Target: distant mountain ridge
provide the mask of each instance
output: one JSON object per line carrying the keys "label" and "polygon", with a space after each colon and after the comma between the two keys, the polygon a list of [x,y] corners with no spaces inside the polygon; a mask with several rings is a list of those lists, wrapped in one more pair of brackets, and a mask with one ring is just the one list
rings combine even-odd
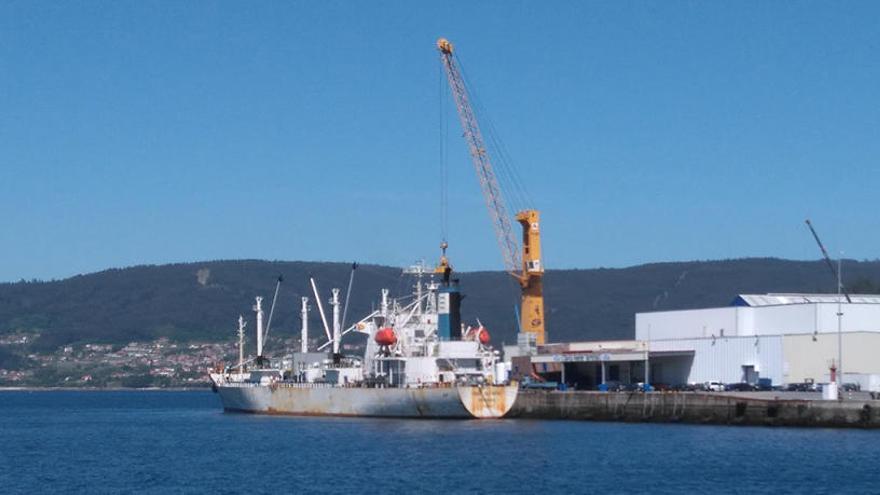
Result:
{"label": "distant mountain ridge", "polygon": [[[307,276],[314,275],[326,301],[331,287],[345,288],[351,265],[347,263],[228,260],[112,269],[57,281],[0,283],[0,335],[22,331],[42,334],[35,347],[46,350],[70,343],[98,342],[121,343],[165,337],[175,340],[230,340],[239,313],[252,320],[253,296],[262,294],[269,304],[278,274],[285,275],[272,328],[273,335],[298,336],[300,295],[313,298]],[[545,277],[547,324],[551,341],[632,338],[635,312],[720,306],[729,304],[739,293],[794,292],[834,292],[835,283],[822,261],[796,261],[768,258],[750,258],[728,260],[655,263],[623,268],[549,270]],[[514,305],[518,302],[516,281],[503,272],[457,272],[464,294],[463,311],[467,322],[478,318],[490,329],[495,343],[515,341]],[[408,294],[412,282],[397,268],[363,264],[358,268],[349,313],[351,320],[369,312],[376,302],[381,288],[388,287],[395,294]],[[852,292],[873,293],[880,291],[880,261],[849,261],[844,262],[845,282]],[[317,310],[312,312],[312,329],[321,329]]]}

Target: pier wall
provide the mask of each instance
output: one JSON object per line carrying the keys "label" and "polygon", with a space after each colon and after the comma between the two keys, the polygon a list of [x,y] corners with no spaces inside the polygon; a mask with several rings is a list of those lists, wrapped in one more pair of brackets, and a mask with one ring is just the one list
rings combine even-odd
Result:
{"label": "pier wall", "polygon": [[833,401],[786,399],[762,399],[723,394],[685,392],[623,393],[610,393],[577,391],[569,392],[530,390],[521,390],[512,409],[507,417],[511,418],[588,420],[638,422],[672,422],[737,425],[803,426],[880,428],[880,400],[859,400]]}

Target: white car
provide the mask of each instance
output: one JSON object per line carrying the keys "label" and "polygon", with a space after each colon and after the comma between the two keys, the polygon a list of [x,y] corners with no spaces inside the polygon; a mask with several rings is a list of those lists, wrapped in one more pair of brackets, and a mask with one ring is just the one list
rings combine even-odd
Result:
{"label": "white car", "polygon": [[708,381],[710,382],[705,382],[704,387],[706,391],[720,392],[725,390],[725,387],[723,383],[715,381]]}

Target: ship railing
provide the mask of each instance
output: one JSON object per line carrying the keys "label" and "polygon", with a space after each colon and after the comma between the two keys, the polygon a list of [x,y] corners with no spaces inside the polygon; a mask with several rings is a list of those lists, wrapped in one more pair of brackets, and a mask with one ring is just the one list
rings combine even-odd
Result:
{"label": "ship railing", "polygon": [[312,382],[278,382],[277,386],[281,388],[340,388],[344,386],[332,383]]}
{"label": "ship railing", "polygon": [[225,382],[223,386],[244,388],[257,387],[291,388],[341,388],[344,386],[331,383],[311,382],[307,383],[299,382],[274,382],[266,384],[247,382]]}
{"label": "ship railing", "polygon": [[[265,384],[250,382],[227,382],[218,384],[227,387],[249,388],[256,387],[286,388],[307,389],[332,388],[364,388],[363,384],[353,383],[345,385],[332,383],[314,382],[282,382],[284,381]],[[499,384],[491,384],[474,380],[460,380],[457,382],[443,382],[410,384],[405,384],[401,386],[393,386],[385,385],[377,388],[422,388],[426,389],[443,388],[450,388],[461,385],[470,386],[488,387],[495,386],[504,386]]]}

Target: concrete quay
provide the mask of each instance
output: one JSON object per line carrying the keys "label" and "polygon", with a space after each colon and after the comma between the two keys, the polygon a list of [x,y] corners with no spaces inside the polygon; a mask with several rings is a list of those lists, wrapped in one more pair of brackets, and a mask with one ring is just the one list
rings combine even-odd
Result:
{"label": "concrete quay", "polygon": [[755,394],[684,392],[614,392],[521,390],[513,407],[506,417],[529,419],[554,419],[641,422],[662,422],[731,425],[880,428],[880,400],[873,400],[868,397],[834,401],[826,401],[794,396],[790,398],[784,393]]}

